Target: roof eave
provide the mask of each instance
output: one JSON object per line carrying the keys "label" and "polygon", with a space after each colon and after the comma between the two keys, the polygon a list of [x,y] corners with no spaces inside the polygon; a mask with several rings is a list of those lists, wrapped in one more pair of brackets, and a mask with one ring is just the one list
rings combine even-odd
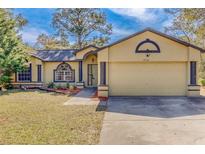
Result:
{"label": "roof eave", "polygon": [[35,55],[31,54],[30,56],[34,57],[42,61],[44,60],[39,57]]}
{"label": "roof eave", "polygon": [[53,61],[43,60],[43,62],[78,62],[83,60],[80,59],[77,59],[73,60],[68,60],[58,61],[60,60],[56,61],[55,60]]}
{"label": "roof eave", "polygon": [[99,49],[99,48],[93,45],[89,45],[83,48],[75,51],[72,53],[76,55],[78,52],[79,52],[88,48],[92,47],[98,49]]}

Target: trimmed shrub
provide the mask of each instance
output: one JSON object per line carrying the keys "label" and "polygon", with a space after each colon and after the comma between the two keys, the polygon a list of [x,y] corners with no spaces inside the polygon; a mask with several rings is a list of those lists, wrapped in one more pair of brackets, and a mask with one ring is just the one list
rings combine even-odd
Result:
{"label": "trimmed shrub", "polygon": [[203,86],[205,86],[205,79],[201,79],[200,82],[202,85]]}
{"label": "trimmed shrub", "polygon": [[70,87],[70,83],[68,81],[66,84],[66,88],[69,88]]}
{"label": "trimmed shrub", "polygon": [[0,77],[0,86],[1,84],[3,88],[8,89],[12,89],[13,87],[11,84],[11,77],[9,76],[3,75],[1,76]]}
{"label": "trimmed shrub", "polygon": [[47,87],[50,88],[55,88],[56,87],[54,83],[53,82],[49,82],[51,83],[48,83]]}

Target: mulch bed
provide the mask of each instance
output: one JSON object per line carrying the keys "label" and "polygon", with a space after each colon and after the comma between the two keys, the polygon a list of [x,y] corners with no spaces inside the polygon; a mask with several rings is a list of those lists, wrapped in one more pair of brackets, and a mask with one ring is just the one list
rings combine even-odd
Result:
{"label": "mulch bed", "polygon": [[50,92],[60,93],[63,94],[74,95],[78,93],[79,91],[80,93],[80,89],[77,88],[75,89],[70,90],[72,89],[61,88],[59,89],[45,88],[42,87],[38,89],[43,90]]}

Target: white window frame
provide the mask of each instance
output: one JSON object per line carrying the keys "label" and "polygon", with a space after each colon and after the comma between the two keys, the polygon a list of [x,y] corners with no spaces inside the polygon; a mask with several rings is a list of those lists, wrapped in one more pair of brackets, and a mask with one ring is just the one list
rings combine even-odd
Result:
{"label": "white window frame", "polygon": [[[60,64],[54,72],[55,80],[53,81],[58,82],[74,82],[75,79],[74,76],[75,75],[74,72],[75,74],[74,70],[71,69],[70,65],[66,63],[67,64]],[[65,70],[61,70],[61,65],[67,65],[66,67],[68,68]],[[63,80],[59,80],[59,78],[61,79]],[[68,80],[66,79],[67,77],[68,79]]]}

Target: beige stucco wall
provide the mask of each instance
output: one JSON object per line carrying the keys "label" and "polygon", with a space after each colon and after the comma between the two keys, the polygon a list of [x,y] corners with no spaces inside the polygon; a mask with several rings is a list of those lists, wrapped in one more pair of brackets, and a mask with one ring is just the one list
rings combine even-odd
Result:
{"label": "beige stucco wall", "polygon": [[[43,68],[44,70],[43,66],[43,62],[39,59],[34,57],[30,57],[30,62],[28,62],[32,64],[32,82],[37,82],[37,75],[38,77],[37,72],[37,65],[42,65],[42,80],[44,75],[43,74]],[[12,82],[15,82],[15,74],[13,74],[11,78],[12,78]]]}
{"label": "beige stucco wall", "polygon": [[[53,74],[55,69],[56,69],[59,64],[61,64],[61,62],[44,62],[44,67],[43,65],[44,71],[43,70],[44,77],[43,79],[45,83],[53,82],[54,81],[53,76],[54,78],[54,74]],[[68,63],[71,67],[71,68],[75,70],[75,82],[78,82],[79,80],[79,71],[78,64],[79,66],[78,62],[65,62]]]}
{"label": "beige stucco wall", "polygon": [[197,77],[197,84],[201,84],[199,82],[199,75],[200,67],[200,63],[203,59],[202,58],[202,54],[196,49],[189,47],[188,46],[188,50],[187,54],[188,53],[187,68],[187,75],[188,73],[187,78],[188,78],[187,82],[189,83],[187,83],[189,86],[190,80],[190,74],[189,76],[190,72],[190,62],[192,61],[196,61],[197,63],[197,73],[196,71]]}
{"label": "beige stucco wall", "polygon": [[43,62],[40,60],[36,58],[32,57],[31,56],[30,61],[32,65],[32,80],[33,82],[37,82],[37,75],[38,77],[37,71],[37,67],[38,65],[42,65],[42,80],[44,75],[43,72],[44,68],[43,67]]}
{"label": "beige stucco wall", "polygon": [[[53,70],[57,68],[57,66],[61,63],[59,62],[45,62],[43,68],[44,66],[44,73],[43,71],[44,77],[44,81],[45,83],[52,82],[53,82]],[[85,84],[86,87],[87,85],[87,81],[88,67],[87,69],[88,64],[97,64],[97,57],[94,55],[90,55],[83,61],[82,65],[84,66],[82,66],[83,70],[83,80]],[[78,82],[79,82],[79,62],[77,61],[75,62],[67,62],[72,68],[73,69],[75,70],[75,83]]]}
{"label": "beige stucco wall", "polygon": [[[148,31],[134,37],[124,41],[109,48],[109,60],[110,62],[123,61],[187,61],[188,55],[187,51],[189,51],[187,47],[176,42],[158,35]],[[162,52],[158,53],[151,54],[149,58],[147,58],[145,53],[135,53],[136,46],[141,42],[147,39],[148,38],[155,42],[159,45],[161,51]],[[149,44],[144,44],[144,48],[149,48]]]}
{"label": "beige stucco wall", "polygon": [[12,74],[11,78],[11,82],[15,82],[15,74]]}
{"label": "beige stucco wall", "polygon": [[[149,31],[143,33],[119,43],[104,49],[98,53],[98,65],[102,61],[107,61],[107,71],[106,78],[109,89],[109,94],[112,95],[187,95],[187,87],[190,82],[190,61],[197,61],[197,81],[200,61],[200,51],[191,47],[185,46],[169,39],[156,34]],[[161,52],[159,53],[149,53],[147,57],[147,53],[135,53],[135,50],[138,44],[147,39],[149,39],[157,43],[160,48]],[[144,44],[140,49],[155,49],[152,45],[148,44]],[[98,80],[100,81],[100,75]]]}
{"label": "beige stucco wall", "polygon": [[108,68],[109,64],[108,66],[109,58],[108,60],[109,55],[108,57],[109,52],[108,54],[108,48],[106,48],[97,53],[98,61],[98,85],[100,85],[100,62],[106,62],[106,85],[110,84],[108,83],[109,71],[109,66]]}
{"label": "beige stucco wall", "polygon": [[[55,69],[56,69],[58,65],[62,63],[63,62],[43,62],[37,58],[33,57],[30,58],[30,62],[32,65],[32,82],[37,82],[37,75],[38,77],[37,70],[37,65],[42,65],[42,82],[45,83],[54,82],[54,74],[53,74]],[[83,80],[85,84],[86,87],[87,85],[87,76],[88,67],[87,69],[88,64],[97,64],[97,59],[96,55],[91,54],[84,60],[82,64],[83,64]],[[65,62],[68,63],[71,67],[71,68],[75,70],[75,83],[78,82],[79,82],[79,62],[77,61],[73,62]],[[13,82],[15,82],[15,74],[12,75]],[[60,84],[59,81],[58,83]]]}
{"label": "beige stucco wall", "polygon": [[203,61],[204,60],[205,62],[205,53],[201,53],[201,57]]}
{"label": "beige stucco wall", "polygon": [[[43,62],[37,58],[33,57],[30,58],[30,62],[32,65],[32,81],[33,83],[37,82],[37,75],[38,77],[37,70],[37,65],[42,65],[42,82],[45,83],[53,82],[54,81],[53,76],[54,78],[54,74],[53,74],[55,69],[56,69],[58,65],[62,63],[63,62]],[[73,69],[75,70],[75,82],[78,82],[79,80],[79,65],[78,67],[79,63],[77,62],[67,62],[72,68]],[[15,74],[12,75],[13,82],[15,82]]]}

